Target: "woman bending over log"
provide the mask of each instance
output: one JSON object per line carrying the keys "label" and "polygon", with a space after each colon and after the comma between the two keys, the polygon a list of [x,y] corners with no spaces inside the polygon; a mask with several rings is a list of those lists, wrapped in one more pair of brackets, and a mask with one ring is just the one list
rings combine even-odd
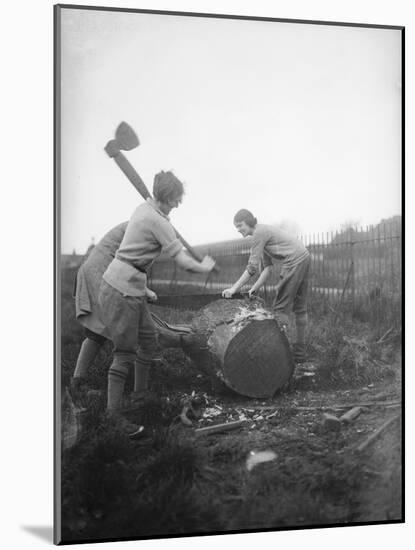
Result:
{"label": "woman bending over log", "polygon": [[310,266],[310,254],[303,244],[297,239],[292,237],[284,231],[271,225],[259,224],[253,214],[245,208],[238,211],[234,217],[234,223],[236,230],[244,237],[253,236],[253,241],[247,266],[240,278],[229,288],[224,290],[222,294],[225,298],[229,298],[248,282],[251,277],[259,272],[261,264],[263,269],[258,278],[249,291],[250,297],[268,280],[274,260],[282,260],[280,278],[276,291],[273,308],[281,324],[287,327],[289,323],[289,314],[293,311],[295,316],[296,326],[296,339],[293,345],[294,355],[296,362],[305,362],[305,333],[307,321],[307,296]]}

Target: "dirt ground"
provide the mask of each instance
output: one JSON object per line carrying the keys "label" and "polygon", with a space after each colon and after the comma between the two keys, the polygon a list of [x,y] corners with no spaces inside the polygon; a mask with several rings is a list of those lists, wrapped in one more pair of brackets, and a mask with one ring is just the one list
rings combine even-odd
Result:
{"label": "dirt ground", "polygon": [[[92,400],[77,445],[63,452],[63,527],[64,541],[136,537],[141,538],[194,533],[210,533],[323,525],[341,525],[402,520],[402,495],[400,395],[400,364],[389,366],[384,377],[378,375],[375,380],[355,387],[319,388],[319,361],[299,366],[290,385],[271,399],[263,400],[245,398],[215,384],[197,371],[191,361],[179,350],[165,350],[153,366],[151,380],[152,393],[145,403],[136,408],[127,406],[126,415],[132,420],[147,425],[147,436],[140,441],[130,441],[113,430],[103,417],[104,393],[98,391]],[[195,429],[242,419],[242,425],[235,430],[207,435],[197,433]],[[355,406],[361,406],[360,414],[349,424],[325,420],[325,413],[339,417]],[[359,452],[358,447],[391,417],[393,422],[365,449]],[[196,398],[195,417],[191,411],[186,414],[192,425],[185,425],[180,418],[183,407]],[[269,461],[252,464],[265,456]]]}

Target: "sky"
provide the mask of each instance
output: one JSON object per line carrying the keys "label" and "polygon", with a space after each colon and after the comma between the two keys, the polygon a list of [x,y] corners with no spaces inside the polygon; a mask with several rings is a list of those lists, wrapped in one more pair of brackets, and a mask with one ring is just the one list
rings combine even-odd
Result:
{"label": "sky", "polygon": [[154,173],[171,169],[185,184],[186,194],[182,205],[171,213],[172,222],[190,244],[200,244],[238,238],[231,219],[239,208],[249,208],[261,223],[282,224],[303,235],[336,230],[347,221],[366,226],[401,212],[401,33],[397,30],[288,23],[70,9],[61,10],[61,251],[84,253],[93,238],[96,242],[113,226],[128,219],[142,199],[104,149],[121,120],[129,123],[138,134],[141,146],[125,154],[151,190]]}

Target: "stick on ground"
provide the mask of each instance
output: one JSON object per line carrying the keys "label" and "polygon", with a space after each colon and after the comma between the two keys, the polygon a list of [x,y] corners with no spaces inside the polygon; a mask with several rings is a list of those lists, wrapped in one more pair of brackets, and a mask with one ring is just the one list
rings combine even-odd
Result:
{"label": "stick on ground", "polygon": [[400,413],[392,417],[385,422],[372,434],[356,448],[357,453],[358,452],[362,452],[380,436],[384,431],[388,427],[394,422],[400,418],[401,414]]}
{"label": "stick on ground", "polygon": [[215,425],[197,429],[195,431],[195,435],[205,435],[215,433],[223,432],[232,430],[243,426],[247,422],[244,420],[236,421],[225,423]]}

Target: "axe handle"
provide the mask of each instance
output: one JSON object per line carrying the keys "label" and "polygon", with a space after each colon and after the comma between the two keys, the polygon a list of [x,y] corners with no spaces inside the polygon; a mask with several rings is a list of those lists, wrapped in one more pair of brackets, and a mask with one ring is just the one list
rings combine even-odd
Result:
{"label": "axe handle", "polygon": [[176,236],[187,250],[193,258],[199,262],[202,262],[203,258],[203,256],[198,253],[181,235],[174,227],[174,230],[176,234]]}
{"label": "axe handle", "polygon": [[116,163],[129,180],[144,199],[145,200],[151,197],[151,195],[146,186],[144,182],[130,163],[123,153],[120,152],[112,157]]}
{"label": "axe handle", "polygon": [[[203,262],[203,256],[196,251],[182,236],[174,227],[173,228],[175,232],[176,236],[187,250],[192,257],[199,262]],[[215,274],[219,273],[219,268],[215,265],[212,270]]]}
{"label": "axe handle", "polygon": [[[139,193],[146,200],[152,197],[147,187],[135,169],[122,152],[119,151],[115,154],[111,154],[108,150],[107,152],[114,160],[119,167]],[[203,258],[181,235],[175,228],[173,228],[177,237],[193,258],[199,262],[202,262]],[[213,269],[214,272],[218,272],[216,265]]]}

